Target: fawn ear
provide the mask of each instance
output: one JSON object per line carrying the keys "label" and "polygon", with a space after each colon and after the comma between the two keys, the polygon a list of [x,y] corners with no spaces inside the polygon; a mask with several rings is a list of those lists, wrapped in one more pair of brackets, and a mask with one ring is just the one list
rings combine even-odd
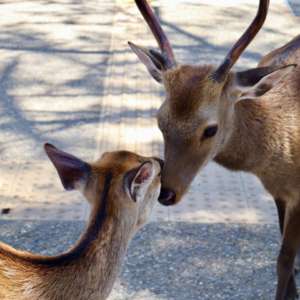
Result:
{"label": "fawn ear", "polygon": [[237,100],[257,98],[265,94],[278,84],[290,73],[294,70],[297,65],[296,64],[280,67],[265,67],[253,69],[241,72],[235,72],[235,85],[234,92],[238,98]]}
{"label": "fawn ear", "polygon": [[148,49],[140,46],[138,46],[130,42],[128,42],[129,45],[133,51],[137,55],[140,60],[146,67],[151,76],[155,79],[158,83],[163,84],[163,77],[161,69],[162,69],[161,63],[158,60]]}
{"label": "fawn ear", "polygon": [[90,174],[91,170],[91,166],[81,160],[70,154],[64,152],[58,149],[51,144],[45,143],[44,145],[44,149],[46,153],[54,165],[58,173],[61,180],[62,184],[66,190],[72,190],[76,189],[83,190],[86,184]]}
{"label": "fawn ear", "polygon": [[134,168],[130,171],[127,173],[125,181],[125,187],[128,194],[134,202],[138,202],[144,198],[147,190],[153,179],[155,173],[154,166],[150,161],[146,161],[148,162],[145,162],[139,166]]}

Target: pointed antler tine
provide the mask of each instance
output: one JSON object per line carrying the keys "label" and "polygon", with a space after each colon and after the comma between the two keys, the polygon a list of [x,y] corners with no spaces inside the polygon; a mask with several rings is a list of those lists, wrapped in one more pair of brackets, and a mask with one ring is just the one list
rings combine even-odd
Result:
{"label": "pointed antler tine", "polygon": [[[255,18],[248,28],[241,37],[231,49],[228,53],[219,67],[214,73],[213,77],[218,81],[223,81],[226,76],[231,69],[234,65],[242,53],[255,37],[262,27],[266,19],[268,11],[269,5],[269,0],[260,0],[260,2],[257,14]],[[228,64],[229,60],[230,58],[230,64]]]}

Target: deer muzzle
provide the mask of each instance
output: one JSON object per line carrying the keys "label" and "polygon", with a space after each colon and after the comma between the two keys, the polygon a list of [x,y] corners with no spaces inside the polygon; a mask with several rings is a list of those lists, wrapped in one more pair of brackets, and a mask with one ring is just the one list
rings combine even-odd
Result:
{"label": "deer muzzle", "polygon": [[159,203],[165,206],[168,206],[173,205],[177,202],[175,201],[176,197],[176,193],[170,189],[161,189],[161,190],[158,201],[159,201]]}

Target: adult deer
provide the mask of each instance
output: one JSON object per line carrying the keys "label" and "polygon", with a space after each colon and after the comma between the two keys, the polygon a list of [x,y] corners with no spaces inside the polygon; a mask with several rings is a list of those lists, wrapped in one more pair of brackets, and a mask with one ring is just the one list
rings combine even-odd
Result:
{"label": "adult deer", "polygon": [[15,300],[56,300],[69,300],[73,299],[88,300],[94,299],[102,300],[107,298],[121,269],[126,251],[131,239],[137,230],[146,223],[152,208],[159,195],[160,189],[160,175],[163,162],[159,159],[141,157],[134,153],[123,151],[106,153],[95,163],[88,164],[77,158],[60,150],[49,144],[45,144],[45,150],[57,170],[63,185],[66,190],[78,189],[82,192],[92,208],[91,213],[86,230],[74,247],[61,255],[45,257],[16,250],[0,242],[0,299]]}
{"label": "adult deer", "polygon": [[300,59],[300,35],[289,43],[265,56],[259,63],[257,68],[241,72],[231,71],[238,58],[260,30],[266,18],[269,5],[269,0],[260,0],[258,12],[253,22],[228,53],[222,63],[216,68],[210,65],[202,66],[180,65],[176,63],[170,44],[159,22],[146,1],[136,0],[136,4],[144,17],[156,39],[161,51],[151,50],[129,43],[132,49],[144,64],[154,79],[165,86],[167,96],[157,115],[158,125],[163,134],[165,145],[165,164],[162,179],[162,188],[159,201],[164,205],[175,205],[180,201],[198,172],[212,159],[230,170],[251,172],[259,177],[265,187],[273,196],[278,208],[280,226],[283,237],[277,265],[278,281],[276,299],[295,299],[297,294],[293,268],[295,258],[300,242],[300,81],[299,67],[287,77],[295,68]]}

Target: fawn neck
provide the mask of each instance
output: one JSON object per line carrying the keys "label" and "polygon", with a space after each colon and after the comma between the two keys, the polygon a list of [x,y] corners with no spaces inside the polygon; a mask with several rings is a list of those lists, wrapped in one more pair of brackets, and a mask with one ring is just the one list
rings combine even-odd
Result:
{"label": "fawn neck", "polygon": [[86,230],[81,238],[73,248],[67,252],[61,255],[53,257],[43,257],[14,250],[7,246],[0,244],[0,298],[13,300],[18,299],[30,300],[41,299],[106,299],[113,287],[113,285],[119,274],[129,242],[132,236],[132,224],[127,224],[130,218],[126,218],[126,225],[122,214],[125,212],[120,212],[120,215],[109,214],[107,206],[109,195],[107,186],[102,201],[98,207],[94,207]]}

